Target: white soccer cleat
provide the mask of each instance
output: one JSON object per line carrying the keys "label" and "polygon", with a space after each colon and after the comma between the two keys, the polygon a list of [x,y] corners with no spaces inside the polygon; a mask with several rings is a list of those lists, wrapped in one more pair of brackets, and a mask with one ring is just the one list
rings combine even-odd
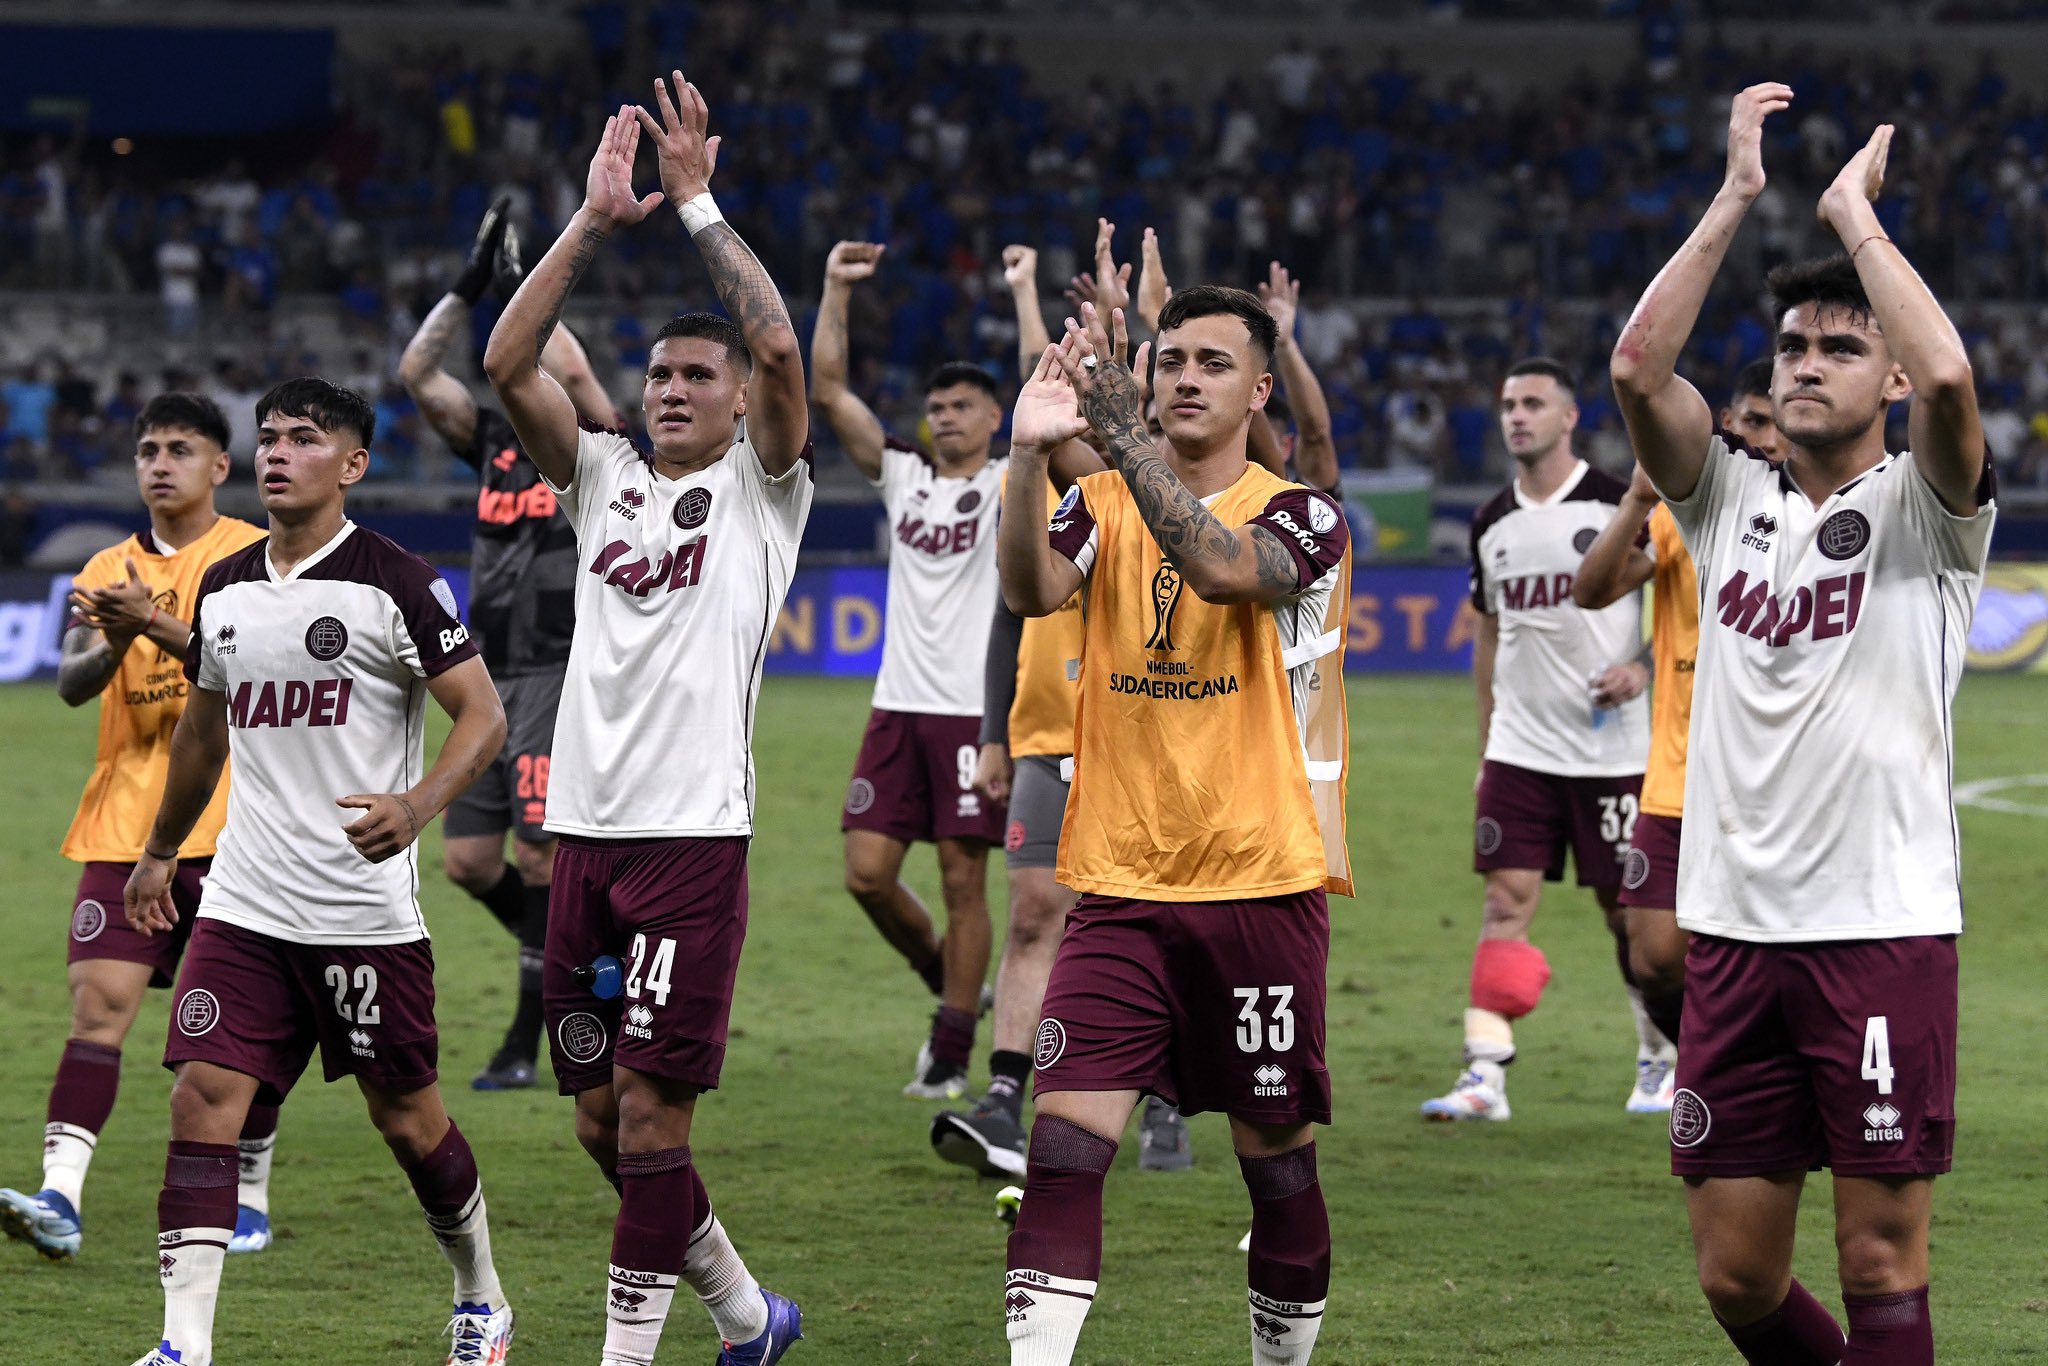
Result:
{"label": "white soccer cleat", "polygon": [[1469,1066],[1446,1095],[1425,1101],[1419,1111],[1426,1120],[1439,1122],[1477,1120],[1500,1122],[1510,1119],[1510,1109],[1504,1087],[1504,1078],[1499,1080],[1501,1070],[1498,1064],[1476,1063]]}
{"label": "white soccer cleat", "polygon": [[502,1366],[507,1360],[514,1329],[514,1315],[510,1305],[501,1305],[494,1310],[487,1304],[463,1303],[456,1305],[445,1333],[452,1339],[446,1366]]}
{"label": "white soccer cleat", "polygon": [[1626,1102],[1626,1112],[1633,1114],[1667,1114],[1672,1110],[1675,1091],[1675,1052],[1638,1056],[1637,1075]]}
{"label": "white soccer cleat", "polygon": [[172,1350],[166,1340],[132,1365],[135,1366],[191,1366],[180,1353]]}
{"label": "white soccer cleat", "polygon": [[919,1049],[913,1077],[902,1089],[902,1095],[911,1099],[943,1102],[961,1099],[968,1093],[968,1077],[964,1068],[935,1060],[928,1039]]}
{"label": "white soccer cleat", "polygon": [[1248,1230],[1246,1234],[1240,1239],[1237,1245],[1238,1252],[1249,1252],[1251,1245],[1252,1233]]}

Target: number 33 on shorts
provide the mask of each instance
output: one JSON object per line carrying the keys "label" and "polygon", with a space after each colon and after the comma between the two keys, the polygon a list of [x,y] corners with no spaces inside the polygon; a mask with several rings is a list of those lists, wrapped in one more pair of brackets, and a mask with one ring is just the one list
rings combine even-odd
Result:
{"label": "number 33 on shorts", "polygon": [[1295,987],[1283,986],[1234,988],[1239,1005],[1236,1041],[1240,1052],[1255,1053],[1264,1048],[1273,1052],[1287,1052],[1293,1047],[1295,1038],[1295,1017],[1291,1008]]}

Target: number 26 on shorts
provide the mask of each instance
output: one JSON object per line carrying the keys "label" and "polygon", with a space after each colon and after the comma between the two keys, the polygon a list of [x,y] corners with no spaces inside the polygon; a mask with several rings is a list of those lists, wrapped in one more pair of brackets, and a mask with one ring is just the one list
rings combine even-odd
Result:
{"label": "number 26 on shorts", "polygon": [[[1285,1052],[1292,1048],[1295,1034],[1295,1017],[1290,1007],[1295,987],[1282,985],[1264,988],[1242,987],[1233,989],[1239,1004],[1236,1044],[1245,1053],[1259,1052],[1262,1046],[1274,1052]],[[1270,1000],[1269,1020],[1263,1017],[1260,1010],[1262,999]]]}

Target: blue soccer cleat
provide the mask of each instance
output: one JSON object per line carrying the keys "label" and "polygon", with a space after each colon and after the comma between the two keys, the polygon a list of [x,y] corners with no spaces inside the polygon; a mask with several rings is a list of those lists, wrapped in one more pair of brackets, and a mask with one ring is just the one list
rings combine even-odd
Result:
{"label": "blue soccer cleat", "polygon": [[234,1232],[227,1246],[227,1253],[251,1253],[265,1250],[272,1241],[271,1228],[267,1213],[246,1205],[239,1205],[237,1211],[237,1217]]}
{"label": "blue soccer cleat", "polygon": [[168,1340],[163,1340],[158,1347],[152,1349],[135,1363],[134,1366],[183,1366],[184,1359],[181,1353],[171,1349]]}
{"label": "blue soccer cleat", "polygon": [[760,1336],[745,1344],[725,1343],[715,1366],[774,1366],[801,1336],[802,1318],[800,1309],[794,1301],[765,1289],[761,1292],[768,1308],[768,1326]]}
{"label": "blue soccer cleat", "polygon": [[31,1196],[12,1189],[0,1189],[0,1228],[9,1238],[31,1244],[44,1259],[52,1261],[68,1260],[78,1254],[82,1240],[81,1220],[69,1199],[55,1190],[45,1189]]}

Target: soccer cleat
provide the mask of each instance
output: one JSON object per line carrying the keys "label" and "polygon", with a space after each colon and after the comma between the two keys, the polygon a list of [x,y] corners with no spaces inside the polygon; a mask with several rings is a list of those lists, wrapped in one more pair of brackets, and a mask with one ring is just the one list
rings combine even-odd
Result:
{"label": "soccer cleat", "polygon": [[247,1205],[239,1205],[237,1211],[235,1230],[227,1246],[228,1253],[254,1253],[266,1249],[272,1241],[270,1222],[267,1213]]}
{"label": "soccer cleat", "polygon": [[912,1080],[902,1088],[902,1095],[911,1099],[945,1101],[961,1099],[967,1092],[967,1071],[960,1065],[940,1061],[933,1057],[929,1040],[920,1046]]}
{"label": "soccer cleat", "polygon": [[528,1089],[534,1086],[536,1081],[536,1069],[534,1060],[500,1053],[490,1064],[472,1079],[472,1089],[479,1091],[498,1091]]}
{"label": "soccer cleat", "polygon": [[452,1339],[446,1366],[501,1366],[506,1361],[514,1331],[514,1314],[509,1305],[501,1305],[494,1310],[487,1304],[468,1302],[455,1305],[445,1334]]}
{"label": "soccer cleat", "polygon": [[1626,1103],[1626,1112],[1633,1114],[1667,1114],[1672,1110],[1675,1091],[1675,1053],[1663,1053],[1638,1057],[1637,1076]]}
{"label": "soccer cleat", "polygon": [[1194,1163],[1185,1120],[1173,1106],[1157,1096],[1148,1096],[1145,1102],[1139,1132],[1139,1168],[1150,1171],[1177,1171],[1189,1169]]}
{"label": "soccer cleat", "polygon": [[68,1198],[55,1190],[45,1189],[31,1196],[12,1189],[0,1189],[0,1229],[11,1239],[30,1243],[44,1259],[55,1262],[76,1257],[81,1245],[82,1231],[80,1218]]}
{"label": "soccer cleat", "polygon": [[985,983],[981,989],[978,1005],[978,1018],[987,1018],[991,1013],[995,1004],[995,991],[992,985]]}
{"label": "soccer cleat", "polygon": [[162,1340],[158,1347],[152,1349],[136,1362],[133,1366],[185,1366],[183,1354],[171,1349],[168,1340]]}
{"label": "soccer cleat", "polygon": [[1026,1131],[1001,1108],[984,1103],[965,1115],[949,1110],[935,1115],[930,1132],[932,1146],[943,1160],[969,1168],[984,1177],[1022,1177],[1026,1170]]}
{"label": "soccer cleat", "polygon": [[1498,1064],[1474,1064],[1462,1074],[1450,1092],[1443,1096],[1425,1101],[1419,1111],[1427,1121],[1485,1120],[1498,1122],[1510,1119],[1510,1109],[1503,1085],[1489,1079],[1480,1069],[1489,1066],[1497,1070]]}
{"label": "soccer cleat", "polygon": [[715,1366],[770,1366],[781,1359],[795,1342],[802,1338],[802,1317],[800,1309],[794,1301],[763,1288],[762,1295],[768,1308],[768,1325],[761,1335],[745,1344],[725,1343]]}

